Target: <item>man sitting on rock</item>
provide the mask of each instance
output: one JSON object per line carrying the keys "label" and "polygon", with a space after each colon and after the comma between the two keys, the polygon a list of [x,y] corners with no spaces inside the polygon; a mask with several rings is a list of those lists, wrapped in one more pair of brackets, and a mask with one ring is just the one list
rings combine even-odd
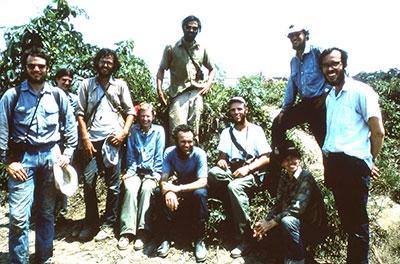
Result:
{"label": "man sitting on rock", "polygon": [[[207,183],[207,154],[202,150],[194,145],[194,132],[192,128],[187,125],[178,125],[174,130],[173,134],[177,145],[166,148],[164,157],[161,181],[160,180],[161,193],[164,197],[163,202],[163,211],[161,236],[163,240],[157,250],[158,257],[165,257],[169,254],[172,224],[172,220],[176,217],[178,211],[184,210],[187,218],[184,222],[192,226],[194,233],[195,257],[198,262],[206,261],[207,251],[203,240],[204,238],[208,212],[207,200],[208,196],[206,187]],[[170,176],[176,174],[177,180],[173,182],[169,181]],[[193,210],[191,214],[187,214],[187,210]]]}
{"label": "man sitting on rock", "polygon": [[[311,248],[319,243],[326,236],[327,217],[322,194],[311,173],[302,169],[300,165],[301,159],[301,155],[299,151],[292,142],[288,141],[282,149],[280,156],[282,169],[277,194],[276,203],[265,219],[259,220],[255,225],[253,235],[259,240],[268,234],[268,242],[278,242],[286,263],[293,264],[299,264],[312,263],[312,255],[306,254],[306,247],[311,246]],[[267,248],[276,253],[269,245]]]}

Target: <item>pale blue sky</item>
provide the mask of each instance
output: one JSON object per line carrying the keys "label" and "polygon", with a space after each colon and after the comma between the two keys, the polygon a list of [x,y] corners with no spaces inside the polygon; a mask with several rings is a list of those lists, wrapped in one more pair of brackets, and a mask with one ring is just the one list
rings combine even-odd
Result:
{"label": "pale blue sky", "polygon": [[[239,1],[231,0],[202,0],[198,1],[168,0],[120,0],[106,1],[70,0],[69,4],[83,8],[87,13],[90,19],[80,18],[74,22],[78,31],[82,32],[86,41],[100,46],[113,48],[113,44],[121,40],[132,39],[136,42],[135,54],[145,60],[154,75],[157,70],[164,46],[169,43],[175,43],[182,35],[180,24],[182,19],[190,14],[198,15],[203,25],[203,30],[198,36],[198,41],[206,46],[215,62],[227,73],[227,77],[232,78],[261,72],[268,77],[277,76],[286,76],[289,72],[289,61],[293,53],[285,33],[289,24],[298,22],[306,25],[310,31],[310,41],[323,47],[339,46],[349,52],[349,71],[351,75],[363,71],[385,70],[396,67],[400,69],[399,34],[400,21],[398,17],[400,4],[397,0],[363,1],[337,0],[333,1],[318,0],[300,1],[282,0],[278,1],[256,0]],[[29,19],[39,15],[50,0],[2,0],[0,11],[0,26],[9,26],[27,23]],[[4,43],[1,39],[0,48],[4,49]]]}

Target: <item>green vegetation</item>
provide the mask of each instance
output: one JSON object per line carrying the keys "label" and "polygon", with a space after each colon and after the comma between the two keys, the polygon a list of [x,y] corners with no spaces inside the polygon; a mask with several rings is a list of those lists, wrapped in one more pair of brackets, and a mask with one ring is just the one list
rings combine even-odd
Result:
{"label": "green vegetation", "polygon": [[[84,11],[75,7],[70,7],[66,0],[53,0],[52,4],[45,8],[42,16],[32,19],[28,24],[9,28],[4,35],[7,47],[0,55],[0,86],[2,90],[20,83],[23,78],[21,74],[20,59],[23,50],[34,41],[42,43],[43,47],[51,53],[53,63],[51,77],[58,68],[66,66],[74,70],[77,76],[77,84],[82,79],[94,75],[91,60],[99,48],[84,42],[81,33],[77,32],[70,20],[71,16],[85,15]],[[208,153],[210,166],[215,165],[219,135],[222,130],[229,122],[226,112],[226,104],[230,97],[237,95],[243,96],[248,102],[251,119],[265,129],[268,138],[270,138],[271,119],[268,115],[272,108],[277,108],[281,102],[284,94],[285,80],[265,80],[262,76],[242,77],[237,85],[229,87],[225,86],[222,79],[216,83],[206,97],[204,120],[201,126],[200,136],[201,140],[200,144]],[[369,83],[380,95],[386,133],[384,148],[378,160],[378,165],[381,171],[381,177],[373,183],[373,192],[380,194],[389,194],[395,201],[400,202],[400,183],[399,179],[400,153],[398,146],[400,138],[400,75],[398,70],[392,70],[387,73],[360,73],[357,77]],[[144,61],[133,54],[134,41],[124,41],[117,44],[117,49],[122,65],[118,75],[127,81],[132,93],[132,97],[135,102],[149,101],[160,107],[155,91],[150,72]],[[325,259],[329,259],[335,263],[343,262],[345,244],[343,234],[339,230],[339,223],[331,193],[320,182],[325,198],[331,225],[331,234],[324,244],[319,247],[318,255]],[[251,214],[255,220],[263,217],[273,201],[266,193],[259,193],[252,200]],[[212,202],[212,208],[208,228],[210,237],[216,239],[216,233],[225,219],[223,210],[218,202]],[[373,241],[377,243],[388,241],[388,235],[380,230],[373,224],[373,215],[371,223]],[[4,168],[0,168],[0,190],[6,190],[6,181],[7,177]],[[393,243],[393,247],[387,249],[387,254],[398,255],[399,243]],[[164,109],[160,109],[157,122],[165,123],[166,118]]]}

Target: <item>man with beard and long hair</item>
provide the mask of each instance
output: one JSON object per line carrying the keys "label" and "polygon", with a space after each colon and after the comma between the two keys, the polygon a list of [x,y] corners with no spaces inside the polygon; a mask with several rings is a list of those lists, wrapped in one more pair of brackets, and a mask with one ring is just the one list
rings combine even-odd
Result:
{"label": "man with beard and long hair", "polygon": [[370,86],[346,76],[345,72],[348,57],[346,52],[337,48],[331,48],[322,52],[320,59],[320,66],[327,82],[333,86],[326,100],[326,119],[327,131],[322,150],[326,158],[325,167],[325,184],[331,189],[335,199],[335,204],[343,227],[348,236],[347,255],[347,263],[368,263],[369,239],[369,222],[367,208],[368,194],[370,182],[370,177],[375,178],[379,176],[379,171],[375,165],[375,160],[382,147],[385,134],[377,94]]}
{"label": "man with beard and long hair", "polygon": [[[166,257],[169,253],[172,230],[172,222],[179,216],[185,216],[184,223],[188,224],[192,227],[194,244],[194,249],[195,257],[198,262],[202,262],[206,260],[207,252],[204,242],[205,232],[208,213],[208,207],[207,203],[208,193],[206,188],[207,184],[207,156],[205,152],[198,147],[194,146],[194,133],[192,128],[184,124],[176,127],[174,131],[175,146],[169,147],[165,150],[160,183],[162,199],[163,214],[160,234],[162,241],[157,250],[157,256],[162,257]],[[171,182],[170,177],[176,175],[177,179]],[[178,214],[178,212],[184,212],[184,214]]]}
{"label": "man with beard and long hair", "polygon": [[[169,126],[170,144],[173,144],[172,130],[179,124],[187,124],[194,128],[195,138],[198,142],[200,118],[203,108],[203,97],[209,90],[214,79],[216,72],[215,67],[211,61],[207,50],[194,39],[201,30],[201,22],[196,16],[188,16],[182,22],[183,37],[174,45],[167,45],[164,50],[163,56],[157,74],[157,90],[161,103],[169,108]],[[168,99],[163,90],[163,84],[164,74],[166,70],[170,70],[170,85],[168,89]],[[202,65],[208,70],[208,79],[204,80]]]}
{"label": "man with beard and long hair", "polygon": [[209,172],[209,185],[211,190],[220,195],[226,209],[232,216],[236,231],[235,237],[238,243],[236,247],[231,251],[231,257],[236,258],[242,256],[250,247],[252,240],[252,234],[250,225],[249,202],[248,191],[254,190],[262,182],[254,173],[268,164],[271,150],[263,130],[261,127],[252,123],[247,120],[248,109],[245,99],[241,97],[232,97],[228,103],[229,109],[229,114],[233,122],[233,126],[225,128],[222,132],[220,137],[220,141],[218,146],[219,154],[217,166],[212,168]]}
{"label": "man with beard and long hair", "polygon": [[[135,112],[129,90],[125,81],[117,79],[112,76],[119,69],[120,65],[116,52],[109,49],[101,49],[96,55],[93,61],[97,76],[84,80],[79,88],[78,97],[77,117],[81,139],[81,146],[84,158],[83,170],[84,194],[86,210],[85,217],[85,224],[79,235],[79,239],[84,240],[90,239],[98,232],[95,238],[96,242],[113,236],[113,228],[116,221],[119,201],[121,165],[121,152],[120,148],[128,135],[134,118]],[[100,224],[96,193],[96,186],[97,176],[100,172],[104,172],[107,189],[106,207],[103,222]]]}
{"label": "man with beard and long hair", "polygon": [[[25,51],[22,60],[22,68],[27,79],[16,87],[6,91],[0,102],[0,151],[1,163],[5,164],[9,177],[8,181],[10,218],[9,235],[9,255],[10,263],[29,263],[29,242],[28,237],[32,204],[35,203],[35,263],[52,263],[54,231],[54,213],[56,194],[53,166],[56,164],[64,168],[69,164],[77,143],[77,130],[73,110],[65,94],[45,81],[50,68],[49,58],[43,49],[34,47]],[[61,153],[58,143],[63,137],[64,149]],[[61,121],[64,128],[60,130]]]}

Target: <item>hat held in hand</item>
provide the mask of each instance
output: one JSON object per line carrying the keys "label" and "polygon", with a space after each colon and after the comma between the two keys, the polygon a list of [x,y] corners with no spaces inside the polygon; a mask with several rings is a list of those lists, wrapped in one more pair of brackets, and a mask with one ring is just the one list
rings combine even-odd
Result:
{"label": "hat held in hand", "polygon": [[77,174],[75,170],[71,165],[67,165],[65,168],[61,168],[58,164],[54,164],[53,169],[55,181],[56,188],[58,189],[64,194],[68,196],[71,196],[77,191],[78,187],[78,178]]}

